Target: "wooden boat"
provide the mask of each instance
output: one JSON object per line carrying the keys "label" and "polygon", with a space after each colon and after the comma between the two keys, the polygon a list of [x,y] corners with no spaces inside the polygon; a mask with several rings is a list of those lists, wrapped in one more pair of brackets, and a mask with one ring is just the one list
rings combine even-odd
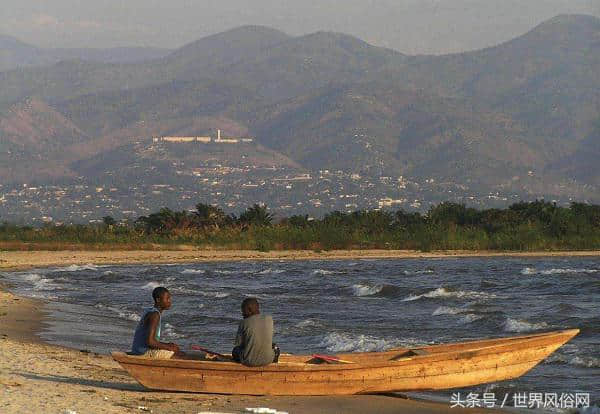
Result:
{"label": "wooden boat", "polygon": [[566,330],[503,338],[480,340],[408,349],[400,348],[379,352],[336,354],[338,358],[351,363],[337,364],[321,363],[310,355],[282,355],[279,362],[263,367],[247,367],[237,363],[224,361],[170,359],[166,360],[151,359],[140,356],[131,356],[121,352],[113,352],[112,356],[140,383],[149,389],[208,393],[261,395],[340,395],[425,390],[437,390],[469,386],[515,378],[524,374],[577,334],[579,329]]}

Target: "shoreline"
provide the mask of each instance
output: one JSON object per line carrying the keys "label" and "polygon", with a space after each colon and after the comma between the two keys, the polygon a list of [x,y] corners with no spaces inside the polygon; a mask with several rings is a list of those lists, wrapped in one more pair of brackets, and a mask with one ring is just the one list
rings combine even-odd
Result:
{"label": "shoreline", "polygon": [[[206,413],[210,412],[233,413],[245,412],[245,407],[269,407],[285,412],[303,414],[324,413],[342,413],[357,414],[367,412],[389,413],[406,412],[421,414],[454,413],[491,413],[489,409],[450,408],[450,402],[446,403],[410,398],[402,394],[304,397],[300,396],[252,396],[158,392],[145,389],[134,380],[109,356],[48,344],[37,335],[43,328],[47,315],[44,311],[46,301],[20,297],[9,292],[8,287],[0,283],[0,398],[0,410],[4,413],[42,413],[46,412],[91,413],[100,411],[110,413],[152,412],[157,413]],[[56,265],[65,265],[95,262],[89,255],[78,256],[69,251],[70,258],[64,256],[65,252],[50,258],[39,257],[33,261],[31,256],[20,256],[18,260],[8,258],[3,251],[0,270],[13,270]],[[97,256],[103,260],[119,260],[110,263],[129,264],[147,262],[149,257],[128,258]],[[236,252],[213,260],[250,260],[265,259],[264,255],[247,257]],[[190,261],[189,255],[156,258],[155,263],[179,259],[183,262]],[[206,261],[212,257],[203,256],[202,260]],[[279,256],[270,259],[283,259]]]}
{"label": "shoreline", "polygon": [[246,407],[270,407],[281,411],[300,414],[337,413],[357,414],[366,412],[389,413],[408,412],[420,414],[457,413],[492,413],[489,409],[450,408],[450,403],[412,399],[402,394],[335,396],[255,396],[164,392],[147,390],[130,377],[111,357],[45,343],[36,334],[43,326],[45,316],[43,308],[45,302],[37,299],[23,298],[8,292],[6,286],[0,284],[0,350],[0,410],[4,413],[44,413],[48,411],[66,413],[123,413],[144,412],[181,414],[186,413],[243,413]]}
{"label": "shoreline", "polygon": [[600,251],[554,251],[520,252],[470,251],[459,250],[424,252],[409,250],[336,250],[319,252],[306,250],[269,251],[265,252],[246,250],[203,250],[191,248],[186,248],[179,250],[67,250],[56,251],[52,250],[0,251],[0,271],[13,271],[39,267],[78,265],[92,263],[98,265],[124,265],[145,264],[192,263],[230,261],[283,260],[319,260],[368,259],[411,259],[428,258],[521,257],[600,257]]}

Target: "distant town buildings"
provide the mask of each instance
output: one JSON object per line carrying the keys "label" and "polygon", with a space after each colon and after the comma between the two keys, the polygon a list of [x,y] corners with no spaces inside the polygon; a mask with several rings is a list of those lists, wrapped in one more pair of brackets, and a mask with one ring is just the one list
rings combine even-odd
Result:
{"label": "distant town buildings", "polygon": [[240,143],[251,143],[255,140],[253,138],[245,137],[222,137],[220,128],[217,131],[217,135],[215,139],[209,136],[171,136],[153,137],[153,142],[158,143],[158,142],[173,143],[190,143],[192,142],[209,143],[213,142],[214,143],[235,144]]}

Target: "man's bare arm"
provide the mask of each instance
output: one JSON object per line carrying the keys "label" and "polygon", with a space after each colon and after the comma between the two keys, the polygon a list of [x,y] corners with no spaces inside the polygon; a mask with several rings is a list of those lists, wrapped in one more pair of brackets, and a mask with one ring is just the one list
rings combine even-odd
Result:
{"label": "man's bare arm", "polygon": [[148,336],[146,340],[148,347],[154,349],[162,349],[172,351],[176,353],[179,353],[179,348],[176,344],[172,343],[167,343],[161,342],[156,340],[156,332],[158,325],[160,316],[157,311],[147,314],[145,323],[148,324]]}

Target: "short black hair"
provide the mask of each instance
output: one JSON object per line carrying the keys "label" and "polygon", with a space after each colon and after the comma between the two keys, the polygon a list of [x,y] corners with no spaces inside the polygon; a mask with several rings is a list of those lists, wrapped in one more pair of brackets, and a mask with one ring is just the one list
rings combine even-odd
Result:
{"label": "short black hair", "polygon": [[259,309],[259,305],[258,300],[254,297],[249,297],[244,299],[241,305],[241,308],[244,309],[254,308],[257,310]]}
{"label": "short black hair", "polygon": [[158,287],[157,287],[153,290],[152,295],[153,298],[156,302],[164,293],[168,293],[169,292],[167,288],[160,286]]}

